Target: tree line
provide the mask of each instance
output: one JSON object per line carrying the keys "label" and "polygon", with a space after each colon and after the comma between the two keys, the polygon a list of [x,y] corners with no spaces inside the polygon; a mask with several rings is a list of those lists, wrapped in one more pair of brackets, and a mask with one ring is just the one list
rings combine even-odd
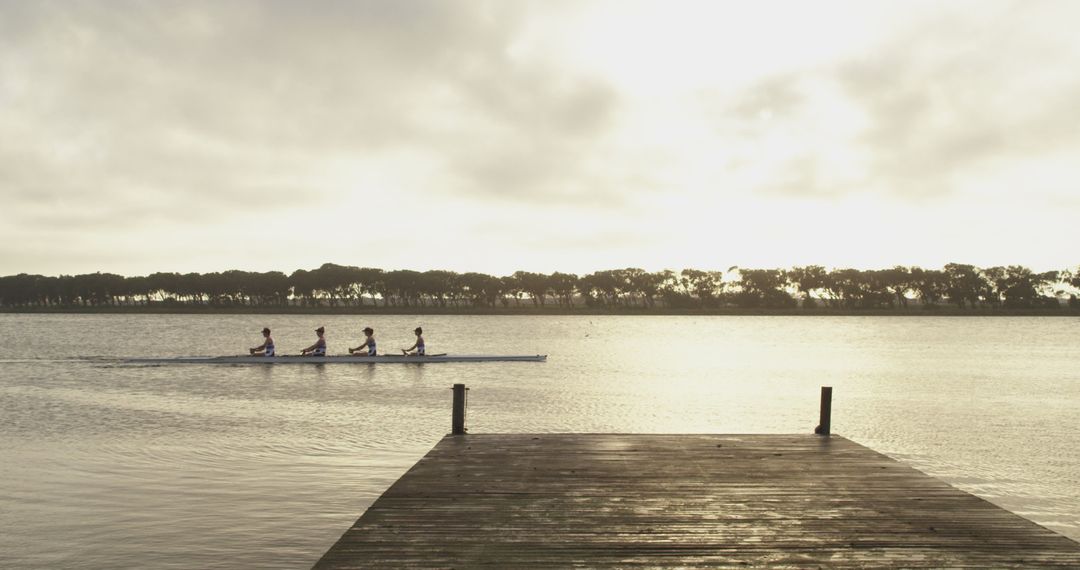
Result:
{"label": "tree line", "polygon": [[814,265],[784,269],[753,269],[734,267],[722,272],[691,269],[650,272],[636,268],[604,270],[581,276],[557,272],[549,274],[520,271],[501,277],[474,272],[387,270],[327,263],[314,270],[254,272],[236,270],[208,273],[160,273],[129,277],[109,273],[51,276],[20,274],[0,277],[0,308],[38,308],[150,306],[355,307],[468,307],[555,306],[566,309],[581,307],[689,309],[823,307],[849,309],[888,309],[916,304],[930,308],[947,303],[960,308],[990,307],[1058,309],[1064,299],[1069,307],[1080,308],[1075,293],[1080,286],[1080,269],[1037,273],[1023,266],[976,267],[968,264],[949,263],[940,270],[898,266],[880,270],[832,269]]}

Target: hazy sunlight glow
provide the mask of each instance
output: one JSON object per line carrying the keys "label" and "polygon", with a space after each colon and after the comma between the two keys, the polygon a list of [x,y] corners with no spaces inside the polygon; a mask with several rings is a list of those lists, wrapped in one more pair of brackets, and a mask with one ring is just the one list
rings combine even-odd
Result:
{"label": "hazy sunlight glow", "polygon": [[509,2],[324,4],[306,11],[268,1],[226,7],[210,1],[136,6],[4,4],[0,9],[0,252],[0,273],[292,270],[329,262],[394,269],[442,269],[507,274],[517,270],[584,273],[614,267],[668,268],[785,267],[807,264],[872,268],[903,264],[939,266],[950,261],[1054,269],[1075,265],[1076,215],[1080,213],[1080,107],[1080,41],[1070,28],[1080,14],[1078,3],[949,2],[675,2],[601,0],[575,3]]}

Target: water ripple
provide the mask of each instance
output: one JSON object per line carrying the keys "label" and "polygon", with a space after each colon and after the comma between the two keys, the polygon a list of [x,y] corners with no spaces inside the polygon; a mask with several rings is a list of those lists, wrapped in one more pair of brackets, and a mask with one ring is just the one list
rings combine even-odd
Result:
{"label": "water ripple", "polygon": [[[972,319],[572,318],[427,317],[424,326],[447,352],[550,353],[547,364],[467,364],[444,366],[189,367],[124,363],[125,358],[242,351],[237,331],[257,331],[270,321],[281,346],[299,345],[310,336],[310,316],[74,315],[11,320],[0,314],[0,567],[290,568],[310,565],[387,486],[418,460],[450,429],[450,385],[461,382],[470,385],[468,424],[474,432],[807,433],[816,421],[818,386],[834,385],[834,430],[1074,538],[1080,538],[1080,427],[1075,420],[1080,411],[1080,356],[1072,345],[1076,328],[1068,319]],[[376,317],[378,330],[412,330],[414,317]],[[332,331],[355,329],[354,317],[318,317]],[[191,344],[163,351],[155,330]],[[27,345],[27,339],[65,339],[44,347]],[[648,352],[636,347],[646,329],[651,343]]]}

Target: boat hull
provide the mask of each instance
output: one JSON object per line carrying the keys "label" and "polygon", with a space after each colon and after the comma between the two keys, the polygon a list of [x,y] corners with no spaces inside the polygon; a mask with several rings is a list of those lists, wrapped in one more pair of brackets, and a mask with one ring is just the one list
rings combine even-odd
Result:
{"label": "boat hull", "polygon": [[448,355],[414,356],[392,355],[368,357],[364,356],[343,356],[278,356],[272,357],[244,356],[194,357],[127,359],[128,363],[143,364],[234,364],[257,365],[280,364],[375,364],[398,363],[413,364],[467,362],[545,362],[548,355]]}

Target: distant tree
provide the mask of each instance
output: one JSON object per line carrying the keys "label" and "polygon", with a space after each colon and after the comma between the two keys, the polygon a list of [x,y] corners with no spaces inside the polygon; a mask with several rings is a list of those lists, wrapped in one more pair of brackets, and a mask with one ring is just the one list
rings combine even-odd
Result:
{"label": "distant tree", "polygon": [[578,275],[556,272],[551,274],[549,281],[551,289],[558,303],[572,308],[575,293],[577,289],[578,279]]}
{"label": "distant tree", "polygon": [[353,295],[354,275],[350,267],[330,263],[325,263],[318,268],[310,271],[309,276],[310,282],[314,292],[327,300],[330,306],[336,306],[343,302],[347,302]]}
{"label": "distant tree", "polygon": [[1003,289],[1004,306],[1026,308],[1042,306],[1047,307],[1054,307],[1058,305],[1056,298],[1051,295],[1051,286],[1058,278],[1059,273],[1055,271],[1036,273],[1025,267],[1019,266],[1010,266],[1005,269],[1005,273],[1002,284]]}
{"label": "distant tree", "polygon": [[859,291],[858,296],[857,306],[864,308],[882,308],[895,306],[897,297],[902,297],[906,286],[906,276],[893,270],[888,269],[884,270],[873,270],[857,271],[858,276],[855,283]]}
{"label": "distant tree", "polygon": [[511,299],[513,299],[516,306],[521,306],[521,301],[525,294],[524,286],[520,280],[516,275],[503,276],[500,280],[500,286],[502,293],[500,297],[503,306],[508,306]]}
{"label": "distant tree", "polygon": [[850,268],[834,269],[828,273],[824,289],[828,294],[829,299],[840,305],[851,308],[857,307],[862,304],[865,288],[864,276],[859,270]]}
{"label": "distant tree", "polygon": [[920,300],[924,305],[933,306],[942,299],[947,290],[948,284],[944,272],[940,270],[929,270],[917,267],[912,267],[910,271],[911,279],[911,289],[916,293]]}
{"label": "distant tree", "polygon": [[366,293],[372,300],[372,304],[377,306],[379,293],[384,289],[384,283],[385,273],[383,269],[363,267],[351,271],[353,286],[357,291],[357,303],[362,306],[364,304],[363,297]]}
{"label": "distant tree", "polygon": [[803,295],[803,303],[814,303],[813,295],[816,291],[819,296],[826,287],[828,280],[828,274],[824,267],[816,265],[801,267],[796,267],[786,272],[785,279],[795,288],[797,292]]}
{"label": "distant tree", "polygon": [[447,304],[447,299],[453,296],[459,286],[457,282],[459,278],[458,274],[450,271],[436,270],[430,270],[422,273],[419,277],[419,285],[421,296],[426,296],[432,300],[432,303],[444,308]]}
{"label": "distant tree", "polygon": [[985,302],[995,307],[1000,305],[1004,299],[1005,290],[1008,288],[1007,269],[1002,266],[996,266],[979,270],[985,283],[985,288],[981,296]]}
{"label": "distant tree", "polygon": [[516,286],[529,295],[532,300],[534,305],[544,306],[546,298],[550,290],[550,280],[549,276],[543,274],[521,271],[517,271],[512,276],[516,282]]}
{"label": "distant tree", "polygon": [[469,298],[474,306],[495,307],[498,299],[504,293],[502,279],[481,273],[472,272],[461,274],[461,281],[465,295]]}
{"label": "distant tree", "polygon": [[708,308],[718,306],[725,289],[722,273],[717,271],[707,271],[691,269],[683,269],[680,274],[680,283],[690,296],[697,298],[700,306]]}
{"label": "distant tree", "polygon": [[284,273],[276,271],[261,273],[251,273],[247,275],[248,280],[243,286],[245,296],[253,303],[260,306],[278,306],[286,304],[289,293],[289,279]]}
{"label": "distant tree", "polygon": [[61,275],[56,280],[57,304],[65,306],[76,306],[79,302],[78,295],[76,290],[73,276],[69,275]]}
{"label": "distant tree", "polygon": [[960,308],[964,308],[965,303],[974,309],[982,293],[988,285],[983,276],[973,265],[965,264],[950,263],[945,265],[944,271],[946,282],[946,294],[949,300],[954,303]]}
{"label": "distant tree", "polygon": [[894,301],[901,306],[907,308],[909,300],[907,294],[913,290],[912,276],[909,268],[902,266],[894,266],[893,268],[881,270],[874,272],[877,282],[891,297],[889,303],[890,307]]}
{"label": "distant tree", "polygon": [[422,274],[412,270],[395,270],[384,273],[382,282],[383,288],[383,297],[390,300],[392,305],[396,303],[406,306],[419,304],[419,288]]}
{"label": "distant tree", "polygon": [[623,271],[626,289],[630,294],[640,296],[642,300],[642,305],[646,307],[654,307],[656,298],[659,294],[662,286],[667,276],[664,272],[651,273],[639,268],[628,268]]}
{"label": "distant tree", "polygon": [[289,277],[289,283],[295,297],[297,297],[302,305],[309,306],[315,304],[315,294],[316,284],[309,271],[301,269],[297,269]]}
{"label": "distant tree", "polygon": [[151,294],[150,281],[148,277],[144,276],[125,277],[124,283],[125,295],[128,296],[131,304],[148,304]]}
{"label": "distant tree", "polygon": [[[1080,289],[1080,267],[1073,269],[1067,269],[1063,270],[1058,273],[1058,280],[1061,285],[1076,289]],[[1061,295],[1069,294],[1068,306],[1071,308],[1080,308],[1080,300],[1078,300],[1076,294],[1062,290]]]}
{"label": "distant tree", "polygon": [[157,295],[157,301],[165,301],[166,298],[175,297],[178,295],[177,291],[179,284],[179,275],[176,273],[153,273],[147,276],[149,290],[152,296]]}
{"label": "distant tree", "polygon": [[604,305],[617,305],[622,291],[623,279],[616,271],[612,270],[594,272],[581,279],[582,292],[586,297],[586,301],[590,304],[597,302]]}
{"label": "distant tree", "polygon": [[42,305],[40,294],[38,292],[39,283],[43,276],[21,273],[19,274],[0,278],[0,298],[5,306],[15,307]]}
{"label": "distant tree", "polygon": [[738,283],[739,291],[733,296],[736,304],[743,307],[757,307],[778,308],[794,306],[797,302],[784,289],[788,284],[785,271],[778,269],[747,269],[739,268],[740,277]]}
{"label": "distant tree", "polygon": [[688,308],[700,306],[698,300],[692,297],[688,288],[689,284],[688,280],[684,281],[681,272],[677,273],[671,270],[665,270],[660,273],[662,277],[659,294],[663,302],[664,306],[671,308]]}
{"label": "distant tree", "polygon": [[944,299],[962,308],[1003,304],[1009,308],[1060,307],[1060,299],[1071,293],[1070,306],[1080,305],[1069,287],[1080,288],[1080,269],[1037,273],[1021,266],[977,268],[971,265],[950,263],[942,270],[898,267],[876,270],[836,269],[828,272],[821,266],[796,267],[789,270],[730,268],[729,273],[738,270],[738,281],[725,281],[723,272],[692,269],[649,272],[639,268],[609,269],[582,276],[556,272],[550,275],[521,271],[502,278],[479,273],[458,274],[450,271],[384,270],[326,263],[313,270],[297,270],[289,275],[275,271],[261,273],[238,270],[204,273],[152,273],[146,276],[125,277],[110,273],[50,276],[23,274],[0,276],[0,307],[114,306],[165,302],[189,304],[279,306],[294,302],[304,305],[363,305],[368,297],[375,304],[413,306],[470,304],[487,307],[519,301],[527,295],[538,308],[553,299],[560,307],[573,307],[578,295],[589,305],[655,307],[658,299],[667,308],[715,308],[725,301],[748,307],[787,307],[795,303],[794,296],[801,296],[805,307],[820,297],[831,306],[839,305],[850,308],[906,306],[912,293],[929,307]]}

